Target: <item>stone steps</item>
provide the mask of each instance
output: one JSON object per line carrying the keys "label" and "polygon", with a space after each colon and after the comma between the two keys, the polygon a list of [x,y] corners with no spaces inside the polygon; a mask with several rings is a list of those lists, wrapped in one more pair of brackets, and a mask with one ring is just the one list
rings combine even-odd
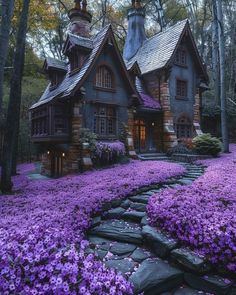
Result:
{"label": "stone steps", "polygon": [[107,211],[100,217],[94,217],[88,236],[91,247],[89,251],[97,253],[98,257],[103,260],[106,266],[121,272],[134,284],[135,295],[143,291],[145,295],[153,295],[157,294],[168,295],[172,295],[219,294],[235,294],[230,292],[231,283],[224,280],[220,277],[211,274],[209,265],[200,257],[191,251],[180,246],[177,241],[159,230],[148,225],[146,210],[146,206],[150,197],[165,188],[190,184],[204,172],[203,168],[199,166],[183,163],[187,170],[185,174],[181,177],[164,184],[159,185],[157,189],[153,189],[131,196],[124,200],[120,200],[116,202],[112,202],[111,206],[107,206]]}
{"label": "stone steps", "polygon": [[154,160],[162,160],[164,161],[169,160],[169,156],[168,158],[165,153],[145,153],[143,154],[138,154],[138,158],[143,161]]}

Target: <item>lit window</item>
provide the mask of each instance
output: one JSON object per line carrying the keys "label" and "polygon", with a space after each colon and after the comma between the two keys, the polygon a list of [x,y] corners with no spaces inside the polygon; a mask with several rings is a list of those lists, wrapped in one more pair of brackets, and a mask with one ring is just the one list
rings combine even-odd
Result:
{"label": "lit window", "polygon": [[94,132],[102,136],[109,136],[116,135],[116,111],[114,107],[102,106],[97,106],[94,113]]}
{"label": "lit window", "polygon": [[105,66],[101,66],[99,67],[98,68],[96,74],[95,82],[95,86],[98,87],[108,89],[112,89],[114,88],[113,81],[113,76],[111,71]]}

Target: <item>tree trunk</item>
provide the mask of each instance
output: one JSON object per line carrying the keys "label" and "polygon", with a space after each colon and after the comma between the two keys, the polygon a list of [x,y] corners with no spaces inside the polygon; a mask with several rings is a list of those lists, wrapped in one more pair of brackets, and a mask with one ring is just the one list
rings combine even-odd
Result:
{"label": "tree trunk", "polygon": [[0,114],[2,110],[3,92],[4,71],[4,69],[8,52],[9,38],[10,31],[11,25],[11,21],[13,13],[14,7],[14,0],[10,0],[6,1],[5,0],[1,0],[1,15],[0,36]]}
{"label": "tree trunk", "polygon": [[11,177],[12,167],[14,155],[15,148],[18,140],[18,134],[19,130],[18,126],[20,117],[21,93],[21,85],[24,66],[25,47],[26,39],[27,26],[29,10],[29,6],[30,0],[24,0],[19,25],[18,34],[17,32],[16,48],[13,65],[13,72],[10,87],[10,92],[5,131],[4,137],[3,152],[2,167],[1,184],[1,188],[2,192],[6,193],[11,192],[12,186]]}
{"label": "tree trunk", "polygon": [[216,3],[214,0],[212,3],[213,14],[212,29],[212,67],[213,81],[214,87],[215,101],[216,105],[220,105],[220,81],[219,62],[219,53],[218,34],[218,25],[217,10]]}
{"label": "tree trunk", "polygon": [[[228,137],[227,120],[226,107],[225,86],[225,50],[224,45],[225,47],[224,29],[223,20],[222,5],[222,1],[220,0],[216,0],[217,13],[218,23],[218,30],[219,50],[220,72],[220,90],[221,112],[221,128],[222,132],[223,150],[225,152],[229,152],[229,142]],[[215,0],[213,0],[214,3]]]}

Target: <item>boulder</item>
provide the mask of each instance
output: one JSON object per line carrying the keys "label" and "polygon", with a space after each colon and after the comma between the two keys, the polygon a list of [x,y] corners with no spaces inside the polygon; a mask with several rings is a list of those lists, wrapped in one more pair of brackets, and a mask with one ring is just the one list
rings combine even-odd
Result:
{"label": "boulder", "polygon": [[126,222],[122,220],[118,221],[118,220],[113,221],[111,220],[107,220],[100,225],[90,230],[90,234],[111,239],[116,241],[120,241],[129,243],[140,244],[143,242],[141,230],[141,228],[135,224]]}
{"label": "boulder", "polygon": [[117,242],[115,243],[111,246],[110,251],[111,252],[116,255],[124,255],[126,254],[127,256],[131,254],[136,248],[137,246],[133,244],[123,243]]}
{"label": "boulder", "polygon": [[146,212],[146,205],[141,203],[137,203],[131,202],[130,204],[130,208],[137,211]]}
{"label": "boulder", "polygon": [[171,251],[175,248],[177,247],[177,241],[172,238],[167,236],[156,229],[148,225],[145,225],[142,230],[142,234],[144,238],[157,255],[163,258],[168,256],[170,252]]}
{"label": "boulder", "polygon": [[148,203],[149,196],[145,195],[136,195],[129,198],[129,199],[134,202],[146,204]]}
{"label": "boulder", "polygon": [[190,273],[184,273],[184,278],[187,284],[196,289],[200,287],[201,287],[201,291],[202,290],[209,293],[213,293],[216,295],[223,295],[228,294],[229,291],[232,285],[232,282],[217,275],[212,275],[198,276],[194,274]]}
{"label": "boulder", "polygon": [[150,253],[150,252],[141,248],[137,248],[132,254],[130,257],[135,261],[139,263],[140,263],[144,260],[153,256],[155,256]]}
{"label": "boulder", "polygon": [[130,201],[128,200],[126,200],[122,202],[120,206],[125,209],[128,209],[130,205]]}
{"label": "boulder", "polygon": [[132,260],[128,259],[124,259],[122,260],[109,260],[105,262],[105,265],[110,268],[112,268],[124,274],[129,273],[130,273],[134,270],[135,264]]}
{"label": "boulder", "polygon": [[196,272],[194,273],[202,274],[206,273],[210,271],[210,267],[203,258],[202,258],[196,254],[192,251],[188,249],[184,248],[179,248],[171,251],[171,257],[173,261],[179,264],[185,268],[186,270]]}
{"label": "boulder", "polygon": [[130,276],[129,280],[134,286],[134,294],[138,294],[141,292],[145,292],[145,295],[154,295],[159,294],[162,292],[168,291],[180,285],[183,281],[183,272],[169,265],[168,263],[156,258],[157,259],[148,259],[142,262],[139,267],[137,271]]}
{"label": "boulder", "polygon": [[137,222],[141,222],[142,218],[147,214],[145,212],[131,211],[127,211],[121,216],[125,219]]}
{"label": "boulder", "polygon": [[121,207],[116,207],[118,208],[113,208],[106,212],[105,213],[105,218],[117,218],[117,219],[121,217],[125,211],[125,209]]}

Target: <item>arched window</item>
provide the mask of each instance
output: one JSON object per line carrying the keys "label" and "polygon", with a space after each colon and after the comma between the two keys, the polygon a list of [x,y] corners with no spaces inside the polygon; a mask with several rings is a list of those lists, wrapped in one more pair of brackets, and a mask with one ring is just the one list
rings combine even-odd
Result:
{"label": "arched window", "polygon": [[111,71],[108,67],[104,66],[101,66],[97,68],[95,82],[95,86],[98,87],[108,89],[114,89],[114,79],[113,75]]}
{"label": "arched window", "polygon": [[177,138],[191,138],[192,136],[192,125],[191,121],[188,117],[184,116],[182,116],[178,118],[176,122],[175,127]]}

